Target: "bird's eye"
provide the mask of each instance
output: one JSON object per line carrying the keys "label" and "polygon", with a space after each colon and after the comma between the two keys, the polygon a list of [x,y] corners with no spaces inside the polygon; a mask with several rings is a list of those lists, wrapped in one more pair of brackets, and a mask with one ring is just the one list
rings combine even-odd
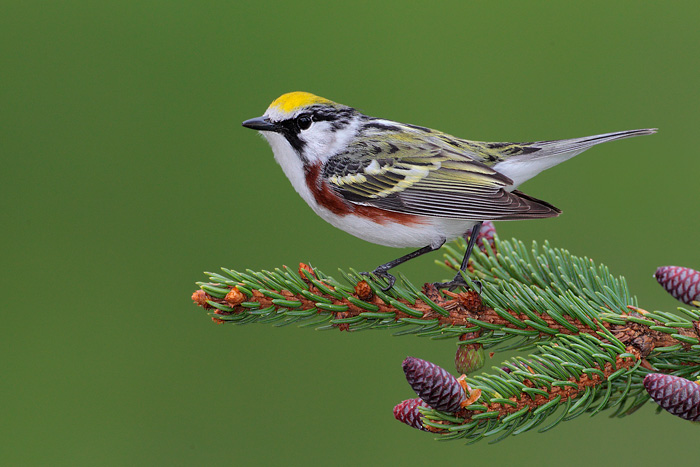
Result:
{"label": "bird's eye", "polygon": [[312,117],[310,115],[306,114],[302,114],[297,117],[296,121],[297,125],[300,130],[304,130],[308,129],[311,125],[312,121]]}

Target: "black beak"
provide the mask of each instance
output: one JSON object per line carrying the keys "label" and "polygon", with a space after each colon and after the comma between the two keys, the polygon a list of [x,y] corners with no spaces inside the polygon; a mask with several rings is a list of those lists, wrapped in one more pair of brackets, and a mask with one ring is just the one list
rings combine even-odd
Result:
{"label": "black beak", "polygon": [[264,117],[258,117],[247,120],[242,123],[242,126],[255,130],[262,131],[266,131],[277,132],[281,130],[280,126],[271,122],[268,118]]}

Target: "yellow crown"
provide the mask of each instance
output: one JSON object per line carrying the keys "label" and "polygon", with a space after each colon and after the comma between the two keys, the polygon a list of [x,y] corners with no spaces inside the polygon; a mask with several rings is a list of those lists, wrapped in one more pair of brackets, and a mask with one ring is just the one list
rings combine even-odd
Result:
{"label": "yellow crown", "polygon": [[272,102],[270,106],[270,110],[274,108],[285,113],[291,113],[296,109],[306,107],[315,104],[335,104],[334,102],[307,92],[291,92],[282,95]]}

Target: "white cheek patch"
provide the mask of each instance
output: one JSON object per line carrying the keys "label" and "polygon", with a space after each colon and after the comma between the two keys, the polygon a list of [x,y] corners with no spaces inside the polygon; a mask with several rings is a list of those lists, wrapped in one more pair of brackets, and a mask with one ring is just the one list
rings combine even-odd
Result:
{"label": "white cheek patch", "polygon": [[330,157],[346,150],[348,146],[356,135],[359,125],[359,121],[351,120],[348,125],[337,130],[333,128],[331,123],[327,121],[320,121],[314,122],[310,128],[301,132],[298,137],[305,143],[304,154],[308,161],[312,163],[317,162],[325,163]]}
{"label": "white cheek patch", "polygon": [[309,129],[301,131],[297,137],[305,143],[304,152],[306,157],[312,162],[319,161],[325,161],[329,154],[333,154],[337,151],[338,141],[336,132],[333,132],[329,122],[323,121],[319,122],[314,122]]}

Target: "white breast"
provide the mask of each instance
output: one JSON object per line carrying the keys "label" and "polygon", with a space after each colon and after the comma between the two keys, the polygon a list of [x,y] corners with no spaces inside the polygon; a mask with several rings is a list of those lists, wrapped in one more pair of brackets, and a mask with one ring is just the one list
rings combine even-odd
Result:
{"label": "white breast", "polygon": [[260,132],[266,139],[270,145],[273,151],[275,159],[279,164],[294,188],[305,201],[313,208],[316,203],[312,194],[306,184],[304,169],[303,164],[299,156],[284,136],[274,132]]}

